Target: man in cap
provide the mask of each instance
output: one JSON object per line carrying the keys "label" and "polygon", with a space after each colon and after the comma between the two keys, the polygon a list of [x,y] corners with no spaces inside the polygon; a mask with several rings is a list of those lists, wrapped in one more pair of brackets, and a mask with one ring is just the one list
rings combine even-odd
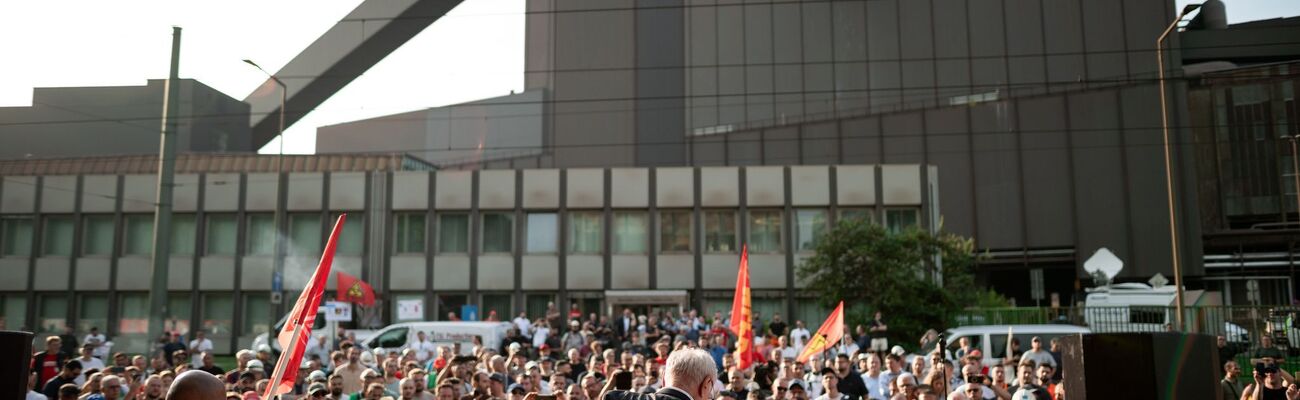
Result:
{"label": "man in cap", "polygon": [[330,394],[329,391],[324,384],[318,383],[312,383],[308,385],[305,393],[309,398],[314,399],[323,399]]}
{"label": "man in cap", "polygon": [[79,361],[73,360],[68,360],[63,365],[59,373],[45,382],[43,388],[42,393],[48,398],[53,399],[58,398],[59,388],[65,384],[75,384],[75,378],[81,374],[82,370],[82,365]]}
{"label": "man in cap", "polygon": [[[80,352],[81,357],[74,359],[81,363],[84,371],[93,370],[105,370],[105,363],[99,359],[94,357],[93,353],[95,349],[95,345],[87,343],[83,345]],[[82,386],[85,382],[85,374],[79,374],[75,379],[75,383]]]}
{"label": "man in cap", "polygon": [[806,384],[804,381],[797,379],[793,379],[788,382],[786,392],[788,400],[809,400],[808,394],[805,388]]}
{"label": "man in cap", "polygon": [[523,400],[528,391],[520,384],[516,383],[509,386],[507,390],[508,395],[507,400]]}

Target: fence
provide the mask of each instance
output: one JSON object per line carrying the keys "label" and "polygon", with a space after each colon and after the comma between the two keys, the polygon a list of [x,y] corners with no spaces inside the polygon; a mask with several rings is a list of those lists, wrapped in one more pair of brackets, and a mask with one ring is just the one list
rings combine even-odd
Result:
{"label": "fence", "polygon": [[[1286,354],[1287,361],[1281,364],[1282,368],[1294,372],[1300,372],[1300,307],[1284,306],[1189,306],[1184,308],[1185,331],[1225,337],[1248,380],[1252,369],[1249,356],[1258,348],[1261,336],[1268,335],[1275,346]],[[1076,307],[1042,308],[1029,307],[968,309],[954,319],[950,326],[1040,324],[1068,324],[1086,327],[1095,333],[1158,332],[1174,330],[1177,312],[1175,307],[1161,306],[1107,306],[1103,307]]]}

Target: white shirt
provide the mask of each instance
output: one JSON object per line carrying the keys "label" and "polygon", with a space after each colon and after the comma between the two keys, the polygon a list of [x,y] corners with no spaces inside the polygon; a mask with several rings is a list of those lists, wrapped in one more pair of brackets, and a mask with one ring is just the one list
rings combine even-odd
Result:
{"label": "white shirt", "polygon": [[814,400],[839,400],[844,398],[846,396],[842,393],[838,393],[837,397],[832,398],[827,394],[822,394],[822,395],[815,398]]}
{"label": "white shirt", "polygon": [[42,394],[38,392],[29,390],[26,394],[25,400],[48,400],[48,398]]}
{"label": "white shirt", "polygon": [[191,364],[193,368],[198,368],[203,366],[201,353],[205,352],[209,352],[213,350],[213,344],[210,339],[206,338],[201,339],[195,339],[190,341],[188,349],[191,350]]}
{"label": "white shirt", "polygon": [[513,320],[513,322],[517,327],[520,330],[520,334],[527,337],[532,337],[532,323],[526,318],[518,317]]}
{"label": "white shirt", "polygon": [[533,335],[533,348],[540,348],[541,344],[545,344],[549,337],[550,329],[545,327],[538,327]]}
{"label": "white shirt", "polygon": [[426,340],[422,341],[417,338],[417,342],[412,343],[410,347],[415,353],[416,359],[421,362],[426,362],[432,355],[436,351],[436,347],[430,342]]}
{"label": "white shirt", "polygon": [[877,374],[875,378],[870,377],[869,373],[864,372],[860,375],[868,391],[866,398],[874,400],[884,400],[888,398],[883,392],[881,388],[881,382],[880,377],[883,376],[883,372]]}
{"label": "white shirt", "polygon": [[781,356],[784,358],[793,359],[798,357],[799,351],[792,347],[788,347],[781,349]]}
{"label": "white shirt", "polygon": [[83,339],[83,344],[91,344],[95,345],[94,349],[92,353],[93,356],[102,358],[107,357],[109,349],[104,345],[107,341],[106,337],[102,334],[89,334]]}
{"label": "white shirt", "polygon": [[[92,369],[104,370],[105,366],[104,362],[93,356],[88,360],[81,358],[76,358],[77,361],[81,363],[83,372],[84,371]],[[74,382],[79,386],[84,385],[86,377],[84,373],[75,377]]]}
{"label": "white shirt", "polygon": [[793,346],[797,352],[801,352],[812,334],[805,328],[796,328],[791,331],[790,335]]}

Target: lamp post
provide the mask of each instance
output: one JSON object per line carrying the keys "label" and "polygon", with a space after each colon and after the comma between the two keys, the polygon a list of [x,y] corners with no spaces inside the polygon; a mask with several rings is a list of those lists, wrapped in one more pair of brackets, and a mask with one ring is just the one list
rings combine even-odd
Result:
{"label": "lamp post", "polygon": [[241,60],[256,68],[280,86],[279,131],[279,147],[276,165],[277,189],[277,209],[273,216],[273,229],[275,233],[273,255],[273,290],[271,295],[272,303],[276,304],[274,308],[278,315],[279,305],[282,301],[281,296],[281,286],[275,282],[282,282],[284,249],[282,247],[282,236],[280,231],[282,211],[278,205],[282,204],[284,191],[283,166],[284,131],[287,94],[287,86],[278,78],[261,67],[250,59]]}
{"label": "lamp post", "polygon": [[1156,49],[1158,66],[1161,114],[1167,199],[1169,218],[1169,229],[1171,244],[1172,265],[1176,294],[1175,298],[1176,306],[1176,328],[1180,331],[1184,329],[1184,293],[1181,270],[1173,187],[1168,119],[1165,69],[1164,62],[1164,44],[1167,37],[1176,27],[1179,22],[1189,14],[1199,8],[1201,4],[1188,4],[1161,34],[1156,41]]}

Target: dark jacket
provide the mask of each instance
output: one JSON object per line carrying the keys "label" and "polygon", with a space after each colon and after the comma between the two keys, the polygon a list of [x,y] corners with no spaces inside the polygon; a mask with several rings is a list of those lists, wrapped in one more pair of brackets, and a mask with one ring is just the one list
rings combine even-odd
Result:
{"label": "dark jacket", "polygon": [[860,398],[867,394],[867,388],[860,375],[859,373],[851,372],[844,377],[839,379],[837,385],[838,391],[846,395],[856,398]]}
{"label": "dark jacket", "polygon": [[[626,391],[612,391],[606,394],[604,398],[599,400],[692,400],[689,395],[674,388],[663,388],[652,394],[645,394]],[[709,400],[707,399],[699,399],[702,400]]]}

